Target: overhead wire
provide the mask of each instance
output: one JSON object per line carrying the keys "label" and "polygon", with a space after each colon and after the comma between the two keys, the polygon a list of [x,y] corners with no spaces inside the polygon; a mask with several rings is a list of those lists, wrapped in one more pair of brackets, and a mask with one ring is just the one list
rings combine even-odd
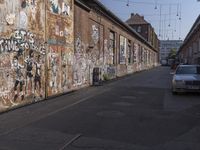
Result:
{"label": "overhead wire", "polygon": [[[177,20],[179,20],[179,35],[177,35],[180,39],[181,33],[181,27],[180,23],[182,18],[181,13],[181,4],[179,3],[158,3],[158,0],[154,0],[154,2],[149,2],[130,0],[112,0],[112,1],[125,3],[126,5],[127,6],[131,8],[134,4],[134,9],[135,7],[135,5],[150,5],[154,6],[153,9],[157,10],[158,8],[158,6],[160,6],[160,10],[159,13],[151,14],[143,14],[139,13],[143,16],[158,16],[159,18],[159,24],[155,25],[158,27],[157,29],[160,38],[161,37],[163,39],[168,38],[170,37],[167,29],[166,28],[166,23],[168,24],[168,28],[173,31],[172,36],[173,39],[174,37],[174,33],[177,33]],[[126,13],[120,12],[117,10],[113,12],[117,13],[115,14],[124,15],[129,14],[131,13]],[[168,13],[162,13],[163,11],[163,7],[169,7]],[[172,15],[174,15],[178,17],[179,18],[171,19]],[[150,22],[154,24],[157,21],[151,19],[151,21]],[[172,11],[175,9],[175,12]],[[164,18],[164,19],[161,18],[165,17]],[[167,18],[168,16],[168,20]],[[175,23],[172,23],[173,22]]]}

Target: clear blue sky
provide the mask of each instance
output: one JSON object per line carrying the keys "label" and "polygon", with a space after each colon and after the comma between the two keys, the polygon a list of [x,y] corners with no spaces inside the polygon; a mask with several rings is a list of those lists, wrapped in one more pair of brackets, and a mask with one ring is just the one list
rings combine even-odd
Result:
{"label": "clear blue sky", "polygon": [[[171,39],[175,40],[181,38],[182,41],[188,33],[193,24],[199,15],[200,13],[200,2],[197,2],[197,0],[98,0],[102,3],[108,8],[115,14],[124,21],[128,19],[129,18],[131,13],[137,13],[143,15],[147,21],[151,23],[159,37],[159,39]],[[180,14],[181,16],[181,20],[179,20]],[[128,2],[129,6],[126,6]],[[162,14],[160,18],[160,13]],[[160,10],[160,6],[161,8],[161,13]],[[157,9],[154,8],[157,7]],[[178,14],[179,16],[176,15]]]}

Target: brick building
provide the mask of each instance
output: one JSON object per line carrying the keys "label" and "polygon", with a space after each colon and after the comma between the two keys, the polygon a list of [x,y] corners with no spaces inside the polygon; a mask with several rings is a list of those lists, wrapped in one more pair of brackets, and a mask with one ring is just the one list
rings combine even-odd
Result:
{"label": "brick building", "polygon": [[182,46],[180,48],[178,52],[179,60],[180,58],[181,63],[194,64],[200,64],[200,15],[199,15],[189,32],[186,37],[184,41]]}
{"label": "brick building", "polygon": [[151,24],[144,19],[144,16],[142,16],[136,13],[137,14],[132,13],[130,18],[125,22],[130,26],[138,33],[148,41],[154,48],[158,49],[159,45],[159,41],[157,35],[154,30],[154,29]]}
{"label": "brick building", "polygon": [[[11,2],[8,0],[0,1],[0,9],[5,10],[0,15],[1,22],[0,31],[0,112],[28,104],[47,99],[50,97],[59,95],[70,91],[79,89],[83,87],[92,85],[95,79],[94,74],[99,73],[97,77],[101,80],[107,80],[154,67],[158,64],[158,49],[154,47],[139,34],[121,20],[97,0],[61,0],[57,1],[51,0],[43,0],[35,2],[16,0]],[[20,10],[15,12],[14,10]]]}
{"label": "brick building", "polygon": [[[154,66],[158,64],[158,48],[154,47],[145,39],[129,26],[121,20],[97,0],[76,0],[75,3],[75,53],[82,56],[80,61],[86,63],[82,66],[87,66],[86,68],[92,69],[88,71],[79,72],[81,82],[81,76],[86,76],[85,80],[80,83],[86,83],[86,85],[91,83],[92,70],[95,67],[99,67],[103,69],[102,70],[103,76],[107,76],[113,78],[120,76],[149,68]],[[83,73],[88,73],[84,75],[80,75]],[[90,59],[89,63],[85,62]]]}

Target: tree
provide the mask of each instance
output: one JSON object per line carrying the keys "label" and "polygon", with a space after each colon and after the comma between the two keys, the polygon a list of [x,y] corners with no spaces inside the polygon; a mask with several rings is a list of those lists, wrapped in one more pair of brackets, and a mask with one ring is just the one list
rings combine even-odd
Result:
{"label": "tree", "polygon": [[176,57],[177,52],[176,48],[172,48],[168,56],[168,59],[175,59]]}

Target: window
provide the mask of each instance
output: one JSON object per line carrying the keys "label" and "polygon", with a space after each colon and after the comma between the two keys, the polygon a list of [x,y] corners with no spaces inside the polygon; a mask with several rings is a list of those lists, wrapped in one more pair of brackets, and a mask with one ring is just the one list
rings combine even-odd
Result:
{"label": "window", "polygon": [[110,46],[109,47],[109,51],[110,59],[109,64],[114,64],[115,59],[114,61],[115,51],[115,43],[116,45],[115,38],[115,33],[112,31],[110,31],[110,38],[109,36],[110,40],[110,43],[109,41]]}
{"label": "window", "polygon": [[139,47],[137,43],[134,43],[134,47],[133,56],[133,62],[136,63],[138,59],[138,53]]}
{"label": "window", "polygon": [[132,56],[131,47],[131,42],[132,41],[128,40],[128,51],[127,49],[128,53],[128,64],[131,64],[132,62],[132,58],[131,60]]}
{"label": "window", "polygon": [[119,39],[120,37],[120,46],[119,51],[120,49],[119,54],[119,63],[122,64],[126,64],[126,38],[120,35]]}
{"label": "window", "polygon": [[141,31],[141,26],[138,26],[137,31],[138,32],[140,33]]}

